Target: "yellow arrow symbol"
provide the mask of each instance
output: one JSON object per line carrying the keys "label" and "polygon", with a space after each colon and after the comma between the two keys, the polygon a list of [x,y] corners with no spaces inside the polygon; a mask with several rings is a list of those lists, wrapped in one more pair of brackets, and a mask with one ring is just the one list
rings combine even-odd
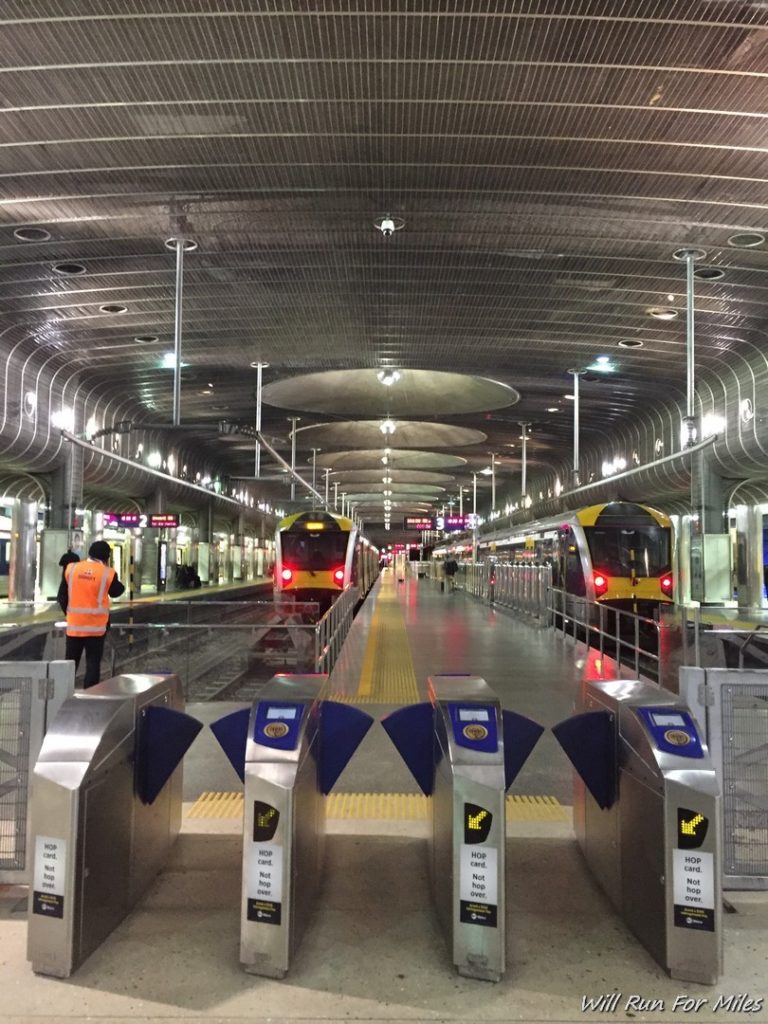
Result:
{"label": "yellow arrow symbol", "polygon": [[489,812],[485,810],[481,810],[477,815],[468,815],[468,828],[471,830],[478,830],[482,821],[487,817]]}
{"label": "yellow arrow symbol", "polygon": [[689,821],[682,820],[680,824],[681,831],[683,835],[687,835],[694,836],[696,833],[696,829],[701,822],[704,821],[704,817],[701,813],[697,814]]}

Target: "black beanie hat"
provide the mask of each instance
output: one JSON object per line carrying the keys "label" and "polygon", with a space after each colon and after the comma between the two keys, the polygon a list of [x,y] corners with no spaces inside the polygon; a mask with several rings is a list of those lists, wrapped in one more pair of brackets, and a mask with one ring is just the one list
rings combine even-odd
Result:
{"label": "black beanie hat", "polygon": [[109,561],[111,554],[111,550],[109,545],[106,541],[100,540],[101,541],[96,541],[91,544],[88,553],[90,557],[97,559],[106,563]]}
{"label": "black beanie hat", "polygon": [[75,553],[71,551],[68,551],[62,555],[59,561],[59,566],[64,567],[70,563],[79,562],[80,560],[79,556]]}

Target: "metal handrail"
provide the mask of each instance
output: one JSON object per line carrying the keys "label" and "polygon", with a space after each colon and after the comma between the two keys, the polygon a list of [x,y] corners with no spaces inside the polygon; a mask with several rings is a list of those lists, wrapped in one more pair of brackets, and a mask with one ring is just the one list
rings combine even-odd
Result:
{"label": "metal handrail", "polygon": [[[662,667],[660,622],[611,606],[570,595],[560,588],[549,587],[548,610],[553,627],[562,633],[565,640],[570,634],[574,642],[579,642],[578,629],[584,630],[584,643],[588,646],[596,646],[602,660],[605,656],[606,641],[610,641],[614,649],[617,678],[626,655],[630,655],[629,661],[636,675],[653,676],[653,671],[649,672],[647,664],[641,665],[641,659],[648,660],[655,669],[655,681],[661,684]],[[647,644],[641,642],[641,631],[643,627],[652,634],[654,642]],[[596,640],[596,644],[587,643],[589,635]],[[557,625],[558,616],[561,624]]]}

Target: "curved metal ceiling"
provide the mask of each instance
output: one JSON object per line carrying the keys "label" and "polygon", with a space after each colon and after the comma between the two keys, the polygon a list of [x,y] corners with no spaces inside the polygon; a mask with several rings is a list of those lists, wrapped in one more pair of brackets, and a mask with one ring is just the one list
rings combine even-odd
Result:
{"label": "curved metal ceiling", "polygon": [[[199,242],[185,260],[183,418],[215,433],[219,419],[254,423],[255,361],[267,362],[267,383],[308,372],[390,367],[489,375],[521,393],[515,408],[457,416],[455,425],[481,431],[488,439],[456,452],[468,460],[465,477],[517,443],[518,421],[533,423],[532,458],[546,464],[565,457],[571,442],[568,368],[589,366],[599,354],[616,360],[615,375],[588,374],[581,384],[583,441],[600,440],[667,396],[678,400],[685,390],[684,269],[671,255],[680,245],[699,245],[722,278],[696,281],[697,363],[716,380],[726,381],[730,360],[765,348],[768,244],[734,248],[734,236],[766,229],[765,119],[768,114],[768,9],[764,3],[712,0],[534,0],[521,6],[482,0],[285,4],[228,0],[169,0],[159,10],[127,0],[70,0],[63,15],[59,0],[5,0],[0,19],[3,67],[0,307],[5,322],[106,395],[129,394],[154,421],[171,420],[171,374],[160,365],[173,343],[174,257],[162,243],[180,232]],[[247,451],[235,449],[220,456],[232,474],[247,474],[254,464]],[[286,412],[265,409],[265,430],[287,438]],[[389,215],[403,228],[386,239],[374,224]],[[51,236],[23,242],[13,232],[33,227]],[[651,317],[653,308],[679,311],[671,321]],[[303,414],[302,428],[321,419]]]}

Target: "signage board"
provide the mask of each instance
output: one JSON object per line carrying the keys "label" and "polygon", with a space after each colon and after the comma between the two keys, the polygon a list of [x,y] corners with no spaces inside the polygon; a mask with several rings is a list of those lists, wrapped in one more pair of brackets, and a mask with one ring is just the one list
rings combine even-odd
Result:
{"label": "signage board", "polygon": [[437,529],[447,532],[459,532],[468,530],[472,528],[473,517],[470,515],[448,515],[437,517]]}
{"label": "signage board", "polygon": [[428,516],[405,516],[403,524],[405,530],[430,531],[435,530],[435,518]]}
{"label": "signage board", "polygon": [[104,525],[122,528],[176,528],[179,524],[179,514],[111,513],[104,513]]}

